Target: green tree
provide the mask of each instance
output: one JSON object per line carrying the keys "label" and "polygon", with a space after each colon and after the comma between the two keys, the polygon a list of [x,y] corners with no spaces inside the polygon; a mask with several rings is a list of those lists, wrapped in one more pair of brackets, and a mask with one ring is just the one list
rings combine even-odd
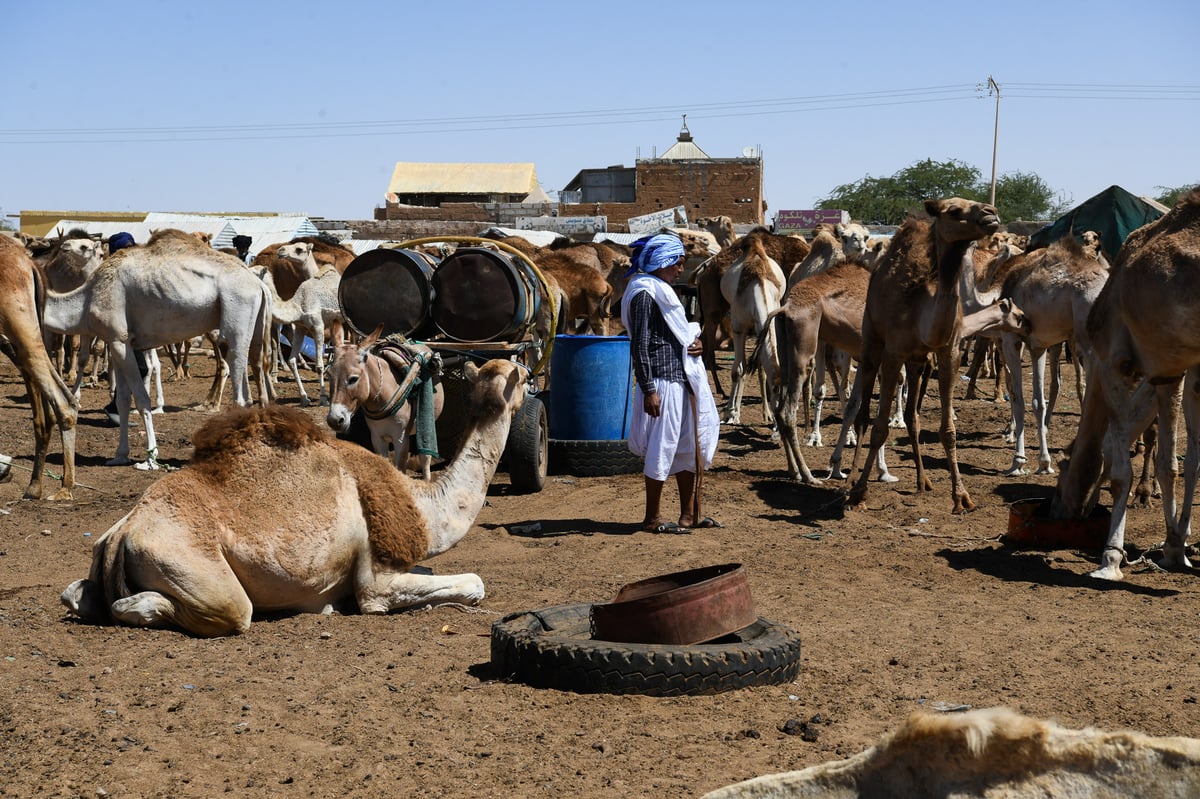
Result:
{"label": "green tree", "polygon": [[[817,203],[817,208],[846,210],[854,219],[873,224],[901,224],[908,214],[924,214],[923,204],[926,199],[957,196],[986,202],[990,195],[990,179],[985,181],[977,168],[956,160],[941,162],[926,159],[917,162],[888,177],[867,176],[856,182],[838,186]],[[996,205],[1004,220],[1026,219],[1035,220],[1052,218],[1061,214],[1065,205],[1039,176],[1031,173],[1014,172],[997,177]]]}
{"label": "green tree", "polygon": [[[1055,194],[1040,177],[1033,173],[1018,172],[1005,173],[997,177],[995,205],[999,211],[1002,220],[1007,221],[1023,220],[1031,221],[1055,219],[1067,210],[1066,203],[1061,197],[1056,198]],[[991,196],[989,183],[984,197]]]}
{"label": "green tree", "polygon": [[1159,193],[1154,199],[1158,202],[1170,208],[1174,206],[1180,196],[1189,192],[1199,184],[1200,182],[1171,188],[1173,187],[1156,186],[1155,188]]}

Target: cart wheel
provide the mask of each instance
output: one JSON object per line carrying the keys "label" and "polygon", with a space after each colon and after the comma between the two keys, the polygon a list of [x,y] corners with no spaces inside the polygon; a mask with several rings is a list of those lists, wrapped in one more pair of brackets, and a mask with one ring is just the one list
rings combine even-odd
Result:
{"label": "cart wheel", "polygon": [[545,406],[539,398],[531,395],[526,398],[521,408],[513,418],[505,451],[512,488],[521,493],[538,493],[544,488],[548,467],[548,424]]}

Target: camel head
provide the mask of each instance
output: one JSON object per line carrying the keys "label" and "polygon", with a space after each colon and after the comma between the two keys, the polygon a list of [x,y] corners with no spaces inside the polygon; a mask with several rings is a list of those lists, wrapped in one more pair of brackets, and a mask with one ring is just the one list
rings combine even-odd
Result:
{"label": "camel head", "polygon": [[384,326],[381,322],[371,334],[358,344],[346,343],[337,345],[328,371],[329,391],[329,409],[326,419],[328,426],[336,432],[345,433],[349,431],[353,415],[361,404],[369,400],[371,391],[371,383],[367,362],[372,348],[378,341]]}
{"label": "camel head", "polygon": [[60,253],[66,260],[72,271],[85,276],[89,275],[99,267],[103,257],[103,248],[101,244],[90,238],[65,239],[60,245]]}
{"label": "camel head", "polygon": [[956,197],[945,199],[930,199],[925,202],[925,209],[934,220],[937,238],[944,242],[954,242],[971,241],[996,232],[1000,227],[1000,219],[996,208],[988,204]]}
{"label": "camel head", "polygon": [[498,418],[507,413],[511,417],[522,405],[526,397],[527,369],[522,364],[500,359],[492,359],[477,367],[469,361],[464,367],[464,373],[471,385],[469,405],[471,419],[482,421]]}
{"label": "camel head", "polygon": [[837,224],[834,229],[834,233],[841,241],[843,251],[847,259],[856,260],[864,256],[868,249],[868,243],[871,237],[867,227],[857,223]]}

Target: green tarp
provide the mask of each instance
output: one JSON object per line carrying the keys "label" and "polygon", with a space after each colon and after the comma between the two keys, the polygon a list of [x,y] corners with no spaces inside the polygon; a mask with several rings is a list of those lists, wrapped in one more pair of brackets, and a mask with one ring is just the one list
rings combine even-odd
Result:
{"label": "green tarp", "polygon": [[1089,199],[1052,223],[1032,234],[1029,247],[1035,249],[1046,246],[1067,235],[1074,234],[1078,240],[1084,231],[1093,230],[1100,233],[1103,253],[1109,261],[1113,262],[1123,242],[1132,231],[1162,216],[1166,212],[1158,204],[1141,199],[1118,186],[1114,185]]}

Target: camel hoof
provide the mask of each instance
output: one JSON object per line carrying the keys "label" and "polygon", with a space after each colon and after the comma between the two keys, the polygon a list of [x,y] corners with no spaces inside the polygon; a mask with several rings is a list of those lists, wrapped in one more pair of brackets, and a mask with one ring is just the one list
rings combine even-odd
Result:
{"label": "camel hoof", "polygon": [[48,499],[51,501],[69,501],[73,500],[73,492],[71,488],[62,487]]}
{"label": "camel hoof", "polygon": [[155,460],[149,459],[146,461],[134,464],[135,469],[142,471],[156,471],[160,469],[159,465]]}
{"label": "camel hoof", "polygon": [[824,446],[822,437],[816,434],[812,434],[806,438],[805,445],[811,447],[820,447]]}
{"label": "camel hoof", "polygon": [[1088,576],[1097,579],[1117,582],[1123,580],[1123,574],[1118,566],[1106,566],[1088,573]]}
{"label": "camel hoof", "polygon": [[894,483],[899,482],[899,478],[895,476],[890,473],[881,473],[878,478],[878,482],[885,483]]}
{"label": "camel hoof", "polygon": [[1186,551],[1184,547],[1169,546],[1164,546],[1163,551],[1163,557],[1159,564],[1163,569],[1192,569],[1192,564],[1186,555]]}
{"label": "camel hoof", "polygon": [[106,461],[105,466],[126,466],[131,464],[132,460],[127,456],[118,456]]}
{"label": "camel hoof", "polygon": [[826,479],[829,480],[845,480],[849,477],[848,473],[838,468],[831,468]]}

